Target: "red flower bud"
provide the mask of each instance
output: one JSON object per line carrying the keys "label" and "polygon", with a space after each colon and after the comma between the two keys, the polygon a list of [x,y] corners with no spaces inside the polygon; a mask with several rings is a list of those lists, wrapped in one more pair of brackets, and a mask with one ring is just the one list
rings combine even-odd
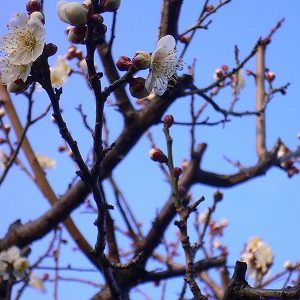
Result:
{"label": "red flower bud", "polygon": [[149,155],[152,160],[160,163],[167,163],[168,159],[164,153],[159,149],[155,148],[153,148],[149,151]]}
{"label": "red flower bud", "polygon": [[121,71],[126,71],[131,67],[132,67],[133,64],[130,58],[126,56],[120,56],[116,63],[117,68]]}
{"label": "red flower bud", "polygon": [[141,77],[135,77],[137,78],[132,78],[132,79],[129,84],[130,85],[129,90],[132,96],[138,98],[143,98],[148,96],[149,94],[145,87],[145,79]]}
{"label": "red flower bud", "polygon": [[207,4],[206,9],[207,12],[211,12],[216,8],[212,5],[208,5]]}
{"label": "red flower bud", "polygon": [[179,38],[180,42],[183,42],[181,43],[186,44],[190,42],[191,38],[191,36],[185,35],[184,36],[180,36]]}
{"label": "red flower bud", "polygon": [[267,73],[266,71],[265,77],[268,82],[271,82],[275,79],[276,75],[274,72],[268,71]]}
{"label": "red flower bud", "polygon": [[48,57],[55,55],[58,49],[58,48],[55,44],[51,43],[49,43],[45,45],[44,50],[44,54]]}
{"label": "red flower bud", "polygon": [[224,64],[224,65],[221,66],[222,70],[225,72],[227,72],[229,68],[228,66]]}
{"label": "red flower bud", "polygon": [[222,201],[223,197],[223,193],[220,191],[216,191],[214,194],[214,199],[217,203],[218,202]]}
{"label": "red flower bud", "polygon": [[173,173],[176,178],[180,178],[179,177],[182,173],[182,169],[178,167],[174,167],[173,172]]}
{"label": "red flower bud", "polygon": [[40,12],[42,7],[41,6],[41,2],[38,0],[28,0],[26,4],[26,10],[29,12],[27,13],[37,12],[35,11]]}
{"label": "red flower bud", "polygon": [[102,0],[101,2],[100,9],[105,12],[113,12],[117,11],[118,7],[119,8],[121,1],[122,0]]}
{"label": "red flower bud", "polygon": [[163,123],[164,121],[164,126],[168,128],[169,128],[173,125],[174,121],[174,119],[172,115],[166,115],[164,118]]}

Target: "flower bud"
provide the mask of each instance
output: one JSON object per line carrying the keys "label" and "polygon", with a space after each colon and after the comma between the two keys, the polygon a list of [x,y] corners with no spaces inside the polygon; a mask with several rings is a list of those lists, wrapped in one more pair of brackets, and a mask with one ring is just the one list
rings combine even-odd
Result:
{"label": "flower bud", "polygon": [[174,176],[178,179],[179,177],[182,173],[182,169],[178,167],[174,167],[173,172]]}
{"label": "flower bud", "polygon": [[164,127],[169,128],[173,125],[174,121],[174,119],[172,115],[166,115],[164,118],[163,123],[164,121]]}
{"label": "flower bud", "polygon": [[225,72],[227,72],[229,68],[228,65],[225,64],[221,66],[221,69]]}
{"label": "flower bud", "polygon": [[293,268],[292,263],[288,260],[289,261],[285,261],[284,266],[285,269],[287,270],[291,270]]}
{"label": "flower bud", "polygon": [[223,200],[223,193],[220,191],[216,191],[213,196],[214,196],[214,200],[215,202],[219,202]]}
{"label": "flower bud", "polygon": [[0,108],[0,118],[2,118],[5,114],[5,113],[4,109]]}
{"label": "flower bud", "polygon": [[214,73],[214,80],[218,80],[224,77],[223,71],[220,69],[216,69]]}
{"label": "flower bud", "polygon": [[244,72],[246,72],[246,75],[251,76],[249,75],[254,75],[254,73],[250,70],[248,69]]}
{"label": "flower bud", "polygon": [[27,90],[29,84],[28,84],[24,82],[20,79],[19,80],[12,82],[7,85],[7,91],[13,93],[17,93],[15,94],[21,93]]}
{"label": "flower bud", "polygon": [[47,44],[46,44],[44,48],[44,54],[48,57],[55,55],[58,49],[58,48],[55,44],[51,43]]}
{"label": "flower bud", "polygon": [[132,61],[134,67],[138,70],[144,70],[150,68],[151,58],[150,54],[144,51],[137,51],[135,54],[135,56]]}
{"label": "flower bud", "polygon": [[42,8],[40,0],[28,0],[26,4],[26,9],[28,12],[28,13],[32,14],[34,12],[40,12]]}
{"label": "flower bud", "polygon": [[260,41],[260,44],[264,46],[268,45],[271,41],[272,40],[268,37],[265,38]]}
{"label": "flower bud", "polygon": [[102,0],[101,3],[101,9],[106,12],[113,12],[117,11],[117,10],[119,7],[121,3],[121,0]]}
{"label": "flower bud", "polygon": [[35,18],[39,19],[44,25],[45,23],[45,18],[44,14],[38,11],[36,11],[30,14],[30,19]]}
{"label": "flower bud", "polygon": [[132,79],[129,84],[129,90],[132,96],[136,98],[143,98],[148,96],[149,94],[145,87],[145,79],[141,77],[136,77],[138,78],[132,78]]}
{"label": "flower bud", "polygon": [[66,59],[71,60],[76,57],[76,47],[72,46],[70,46],[66,54]]}
{"label": "flower bud", "polygon": [[7,133],[9,133],[11,128],[9,124],[4,124],[2,127],[3,130]]}
{"label": "flower bud", "polygon": [[70,2],[70,3],[63,1],[59,1],[57,5],[57,10],[59,18],[64,22],[75,26],[81,26],[87,24],[88,16],[88,8],[84,5],[80,3],[74,2]]}
{"label": "flower bud", "polygon": [[184,36],[180,36],[179,38],[180,42],[182,42],[184,44],[188,44],[190,42],[191,38],[191,36],[185,35]]}
{"label": "flower bud", "polygon": [[182,169],[185,170],[189,167],[189,161],[188,161],[185,159],[184,158],[181,164]]}
{"label": "flower bud", "polygon": [[149,155],[152,160],[160,163],[167,163],[168,159],[167,157],[160,149],[156,148],[152,148],[149,152]]}
{"label": "flower bud", "polygon": [[216,8],[212,5],[207,5],[205,9],[206,9],[206,11],[210,13],[211,12]]}
{"label": "flower bud", "polygon": [[133,64],[130,58],[126,56],[120,56],[116,63],[117,68],[121,71],[126,71],[131,67],[132,67]]}
{"label": "flower bud", "polygon": [[68,40],[73,43],[76,44],[83,44],[85,43],[85,39],[87,30],[86,26],[77,26],[71,29],[70,30],[68,34]]}
{"label": "flower bud", "polygon": [[271,82],[275,79],[276,75],[274,72],[268,71],[267,73],[266,71],[265,77],[268,82]]}

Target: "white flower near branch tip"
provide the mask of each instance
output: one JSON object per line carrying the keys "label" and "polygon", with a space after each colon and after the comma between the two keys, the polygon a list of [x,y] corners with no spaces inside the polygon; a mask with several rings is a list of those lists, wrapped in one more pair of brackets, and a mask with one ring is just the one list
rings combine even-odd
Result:
{"label": "white flower near branch tip", "polygon": [[45,35],[45,31],[44,27],[42,23],[39,19],[34,17],[30,18],[27,14],[23,13],[16,13],[12,18],[8,26],[10,32],[3,36],[0,40],[0,51],[5,52],[5,55],[11,64],[18,65],[25,65],[29,64],[33,62],[42,54],[44,46]]}
{"label": "white flower near branch tip", "polygon": [[50,76],[53,87],[58,88],[62,87],[65,82],[70,74],[71,72],[71,68],[65,58],[61,56],[59,56],[54,66],[50,68]]}
{"label": "white flower near branch tip", "polygon": [[33,273],[32,272],[30,279],[30,285],[35,289],[42,293],[45,293],[46,291],[43,280],[37,276]]}
{"label": "white flower near branch tip", "polygon": [[18,65],[12,64],[8,58],[6,57],[1,57],[0,60],[0,80],[2,84],[6,84],[6,85],[20,79],[24,82],[26,81],[30,73],[32,64]]}
{"label": "white flower near branch tip", "polygon": [[56,162],[55,160],[50,158],[45,155],[38,155],[36,156],[38,161],[40,165],[43,169],[54,169],[56,166]]}
{"label": "white flower near branch tip", "polygon": [[258,274],[262,275],[266,273],[269,269],[273,262],[273,256],[271,248],[259,237],[252,237],[248,242],[246,246],[244,251],[241,256],[242,261],[247,262],[248,270],[252,277],[256,278]]}
{"label": "white flower near branch tip", "polygon": [[87,6],[81,3],[76,2],[72,2],[60,1],[57,4],[57,12],[60,19],[62,21],[68,24],[74,25],[75,26],[79,26],[87,24],[88,10]]}
{"label": "white flower near branch tip", "polygon": [[150,72],[147,78],[145,83],[145,87],[149,93],[154,90],[155,94],[159,96],[163,95],[167,88],[169,80],[175,75],[176,71],[182,69],[182,63],[181,59],[177,58],[176,52],[175,50],[176,42],[173,36],[169,35],[162,37],[158,42],[155,50],[151,55],[151,59]]}
{"label": "white flower near branch tip", "polygon": [[1,252],[0,255],[0,276],[1,276],[3,280],[5,280],[9,279],[11,272],[14,277],[19,278],[23,278],[25,275],[25,273],[28,268],[29,264],[27,258],[21,256],[21,253],[19,248],[15,246],[13,246],[6,250]]}

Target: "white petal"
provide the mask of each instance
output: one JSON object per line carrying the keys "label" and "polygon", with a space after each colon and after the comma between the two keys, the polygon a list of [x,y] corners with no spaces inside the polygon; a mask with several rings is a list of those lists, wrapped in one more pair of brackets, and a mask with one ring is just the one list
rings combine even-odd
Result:
{"label": "white petal", "polygon": [[11,18],[9,22],[9,23],[8,27],[13,30],[15,27],[24,26],[28,20],[28,15],[25,13],[15,13]]}
{"label": "white petal", "polygon": [[154,91],[156,95],[161,96],[164,94],[167,88],[168,84],[168,79],[165,77],[156,77],[154,88]]}
{"label": "white petal", "polygon": [[169,51],[174,49],[176,45],[176,42],[173,36],[171,35],[167,35],[163,37],[157,42],[156,50],[157,49],[162,48],[166,51]]}
{"label": "white petal", "polygon": [[145,87],[148,92],[151,93],[152,89],[153,90],[155,83],[155,76],[154,76],[152,71],[151,71],[146,79],[145,83]]}

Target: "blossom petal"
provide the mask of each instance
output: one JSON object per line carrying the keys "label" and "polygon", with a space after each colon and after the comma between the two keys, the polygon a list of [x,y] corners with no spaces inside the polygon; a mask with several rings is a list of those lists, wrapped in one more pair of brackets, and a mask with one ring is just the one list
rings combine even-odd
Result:
{"label": "blossom petal", "polygon": [[157,42],[156,49],[163,48],[164,48],[164,51],[170,51],[174,49],[176,45],[176,42],[173,36],[171,35],[167,35],[163,37]]}
{"label": "blossom petal", "polygon": [[157,76],[155,82],[154,91],[156,95],[161,96],[164,94],[167,88],[168,84],[168,79],[165,77],[161,77]]}
{"label": "blossom petal", "polygon": [[153,89],[155,85],[155,80],[156,80],[155,76],[154,76],[152,71],[151,71],[146,79],[145,83],[145,87],[148,92],[149,92],[150,94]]}

